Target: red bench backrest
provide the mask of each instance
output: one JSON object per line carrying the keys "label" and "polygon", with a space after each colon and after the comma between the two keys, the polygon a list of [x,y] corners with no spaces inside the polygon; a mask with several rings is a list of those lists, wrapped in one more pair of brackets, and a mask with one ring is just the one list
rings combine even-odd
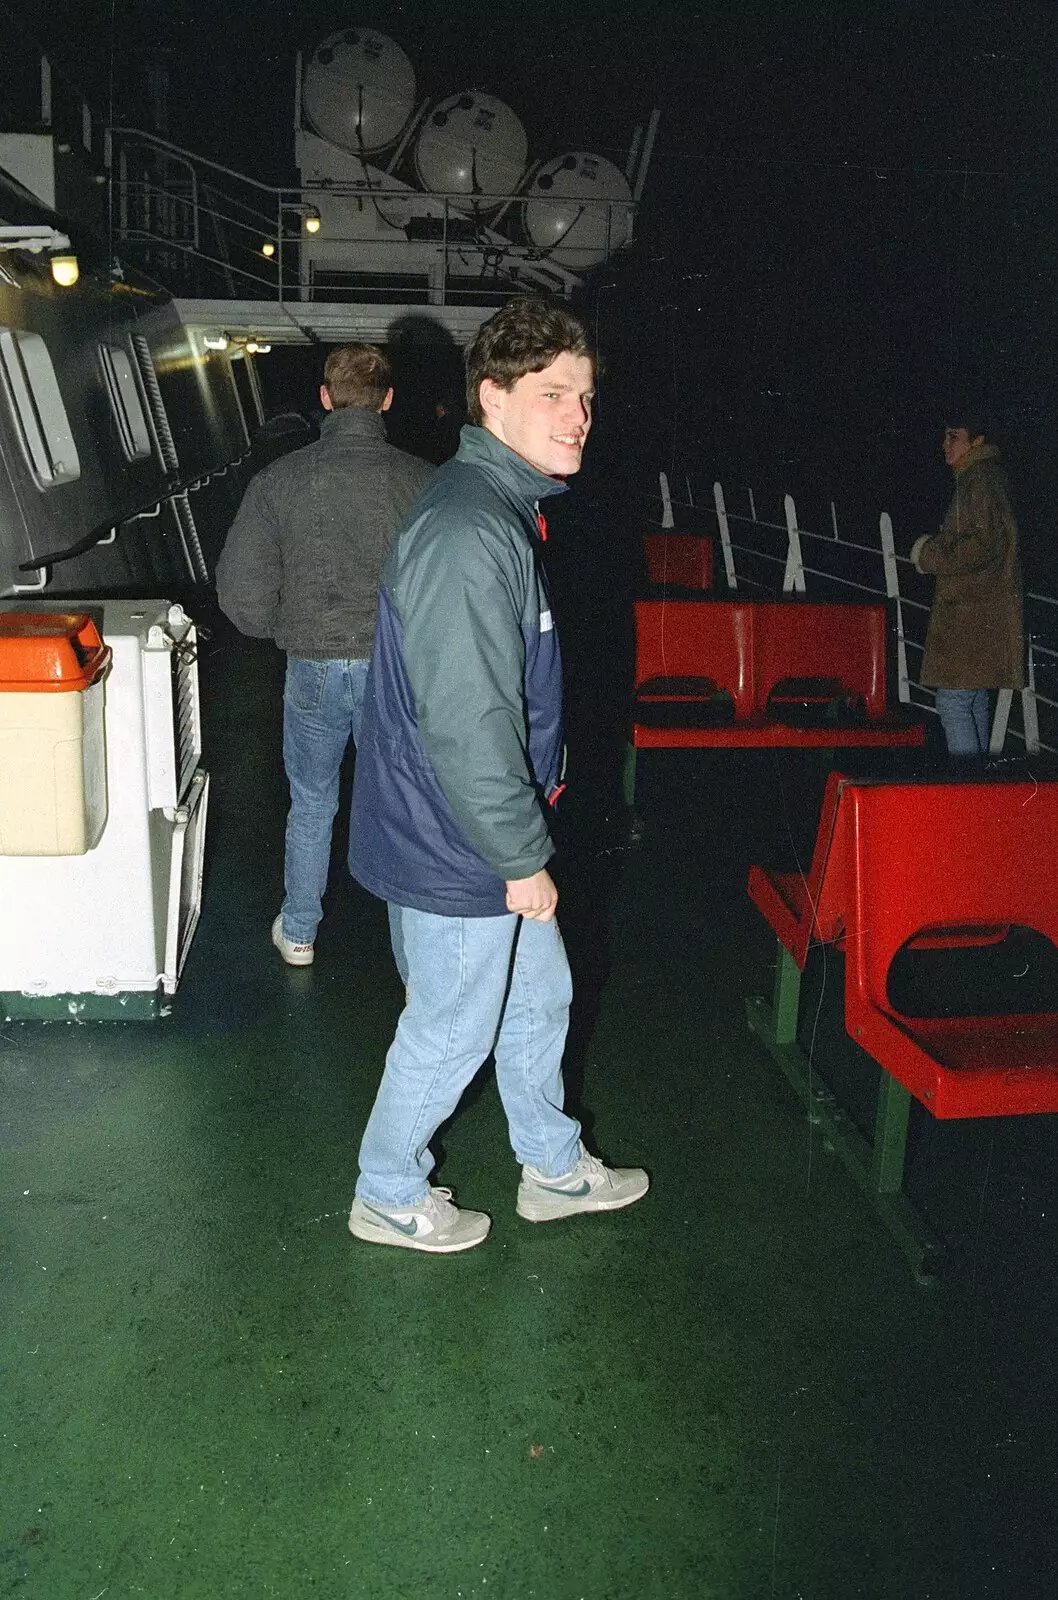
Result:
{"label": "red bench backrest", "polygon": [[756,618],[754,631],[755,695],[758,708],[763,710],[775,685],[783,679],[813,677],[840,679],[843,689],[864,697],[868,717],[883,718],[886,711],[886,650],[887,616],[885,605],[805,602],[759,602],[754,603]]}
{"label": "red bench backrest", "polygon": [[636,602],[636,687],[654,677],[702,676],[712,678],[733,697],[736,719],[747,719],[753,712],[752,648],[754,603],[721,601],[661,600]]}
{"label": "red bench backrest", "polygon": [[643,540],[648,581],[656,585],[671,585],[711,591],[713,584],[713,542],[710,536],[659,533],[645,535]]}
{"label": "red bench backrest", "polygon": [[847,816],[847,870],[853,876],[856,900],[847,915],[848,975],[862,1000],[893,1016],[887,996],[887,977],[893,957],[915,935],[929,929],[1015,924],[1034,929],[1058,945],[1058,782],[1018,783],[858,784],[854,781],[843,789],[842,804]]}

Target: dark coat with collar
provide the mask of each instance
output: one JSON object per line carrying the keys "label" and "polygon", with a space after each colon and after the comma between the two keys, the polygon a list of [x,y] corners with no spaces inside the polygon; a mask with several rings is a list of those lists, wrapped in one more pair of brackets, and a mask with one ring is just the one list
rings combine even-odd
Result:
{"label": "dark coat with collar", "polygon": [[350,870],[360,883],[386,901],[445,916],[506,915],[506,880],[526,878],[545,866],[553,853],[548,823],[549,803],[556,797],[562,753],[560,655],[539,555],[538,502],[566,485],[541,473],[482,427],[466,426],[456,456],[440,467],[390,551],[380,590],[379,616],[357,756],[350,830]]}
{"label": "dark coat with collar", "polygon": [[219,606],[240,631],[252,637],[271,638],[291,655],[311,659],[366,659],[369,655],[376,621],[378,584],[391,540],[430,479],[432,466],[388,444],[381,414],[358,406],[331,411],[323,420],[320,439],[282,457],[252,478],[218,561],[216,575]]}
{"label": "dark coat with collar", "polygon": [[1022,590],[1017,531],[996,446],[985,443],[972,447],[956,466],[955,494],[938,535],[918,542],[915,563],[920,571],[937,579],[926,639],[921,678],[923,685],[952,689],[1019,688],[1024,686],[1024,650],[1022,626]]}

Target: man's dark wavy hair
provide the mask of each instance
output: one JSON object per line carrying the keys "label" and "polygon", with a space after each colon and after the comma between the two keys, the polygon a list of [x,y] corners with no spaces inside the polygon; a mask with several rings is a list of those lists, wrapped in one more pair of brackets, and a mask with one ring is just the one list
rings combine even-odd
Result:
{"label": "man's dark wavy hair", "polygon": [[580,318],[559,301],[536,296],[521,296],[507,303],[480,328],[466,354],[468,420],[481,427],[484,421],[479,398],[480,385],[486,377],[508,392],[524,374],[545,370],[561,353],[588,358],[597,371],[597,357],[586,326]]}

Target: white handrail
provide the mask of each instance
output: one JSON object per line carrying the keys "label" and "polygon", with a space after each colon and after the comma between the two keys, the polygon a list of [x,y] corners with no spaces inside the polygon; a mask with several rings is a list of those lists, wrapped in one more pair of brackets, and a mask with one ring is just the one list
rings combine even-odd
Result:
{"label": "white handrail", "polygon": [[[906,615],[928,616],[931,604],[901,592],[901,574],[911,569],[910,557],[896,553],[892,517],[883,511],[879,520],[879,542],[873,546],[840,537],[835,506],[831,501],[832,533],[820,534],[800,526],[792,496],[784,496],[785,525],[758,518],[752,488],[746,491],[753,516],[749,517],[729,511],[723,486],[718,480],[713,483],[714,516],[722,545],[728,592],[736,592],[743,584],[766,593],[776,591],[761,579],[737,570],[736,555],[783,569],[782,593],[805,594],[807,577],[890,602],[895,611],[898,691],[900,700],[933,711],[933,690],[912,681],[907,664],[908,649],[923,654],[924,641],[906,633]],[[1027,683],[1020,693],[1021,727],[1008,727],[1014,691],[999,692],[989,750],[1000,751],[1007,733],[1023,742],[1028,754],[1045,750],[1058,753],[1058,744],[1040,740],[1038,706],[1058,712],[1058,701],[1036,688],[1036,661],[1045,657],[1049,665],[1058,660],[1058,637],[1051,643],[1029,632],[1026,639]],[[826,543],[827,547],[880,561],[882,568],[880,587],[844,573],[827,571],[804,563],[802,541],[807,538]],[[665,526],[680,522],[677,512],[691,513],[689,485],[687,501],[665,495]],[[772,549],[745,543],[731,536],[734,528],[775,536]],[[1058,597],[1029,589],[1024,599],[1058,609]],[[698,507],[693,518],[697,525],[709,511]]]}

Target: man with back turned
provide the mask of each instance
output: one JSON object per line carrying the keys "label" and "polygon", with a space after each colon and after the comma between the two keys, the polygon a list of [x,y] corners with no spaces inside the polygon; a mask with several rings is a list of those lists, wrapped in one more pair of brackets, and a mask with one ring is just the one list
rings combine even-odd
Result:
{"label": "man with back turned", "polygon": [[311,965],[328,874],[333,820],[338,805],[340,767],[350,736],[358,744],[368,662],[377,615],[378,583],[392,537],[430,479],[432,467],[387,443],[382,416],[394,398],[388,363],[380,348],[363,343],[338,347],[327,356],[320,396],[325,413],[320,439],[281,458],[252,478],[217,565],[218,600],[224,613],[247,635],[273,639],[288,656],[284,693],[284,761],[292,798],[286,826],[283,905],[272,927],[272,940],[284,961],[293,966]]}

